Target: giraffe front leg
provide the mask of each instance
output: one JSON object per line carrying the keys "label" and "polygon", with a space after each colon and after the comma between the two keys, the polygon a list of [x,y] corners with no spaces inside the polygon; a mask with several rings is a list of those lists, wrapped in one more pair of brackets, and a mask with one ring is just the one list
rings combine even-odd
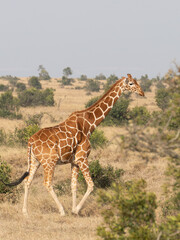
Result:
{"label": "giraffe front leg", "polygon": [[72,164],[72,173],[71,182],[72,198],[72,212],[75,213],[76,205],[76,200],[77,186],[77,182],[79,170],[79,167],[76,165]]}
{"label": "giraffe front leg", "polygon": [[83,206],[86,200],[90,194],[93,190],[94,184],[90,175],[88,163],[87,158],[79,160],[77,164],[78,164],[78,165],[81,170],[87,184],[87,190],[85,194],[80,202],[75,208],[73,212],[73,213],[78,214],[81,209]]}

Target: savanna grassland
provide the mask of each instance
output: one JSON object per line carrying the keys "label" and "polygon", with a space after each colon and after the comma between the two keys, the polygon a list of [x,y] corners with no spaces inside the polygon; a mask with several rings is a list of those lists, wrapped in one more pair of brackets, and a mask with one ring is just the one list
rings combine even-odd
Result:
{"label": "savanna grassland", "polygon": [[[59,198],[65,209],[66,217],[61,217],[53,200],[43,185],[43,170],[41,166],[35,176],[31,186],[28,204],[29,214],[29,218],[25,218],[22,213],[23,197],[23,183],[18,186],[15,195],[12,193],[1,199],[0,206],[0,240],[18,240],[23,239],[34,240],[32,239],[41,240],[57,239],[64,240],[86,240],[97,239],[96,230],[103,220],[101,214],[102,207],[97,201],[97,194],[91,194],[80,213],[79,216],[74,216],[71,212],[71,207],[72,201],[70,188],[66,193],[62,194]],[[89,157],[89,161],[98,160],[104,166],[110,164],[115,168],[119,168],[124,170],[123,176],[121,177],[123,181],[138,179],[144,179],[147,183],[147,190],[156,194],[157,198],[157,202],[163,203],[165,200],[164,191],[164,187],[169,180],[165,174],[168,163],[167,157],[154,154],[150,151],[145,153],[140,151],[132,151],[132,149],[125,148],[126,142],[122,142],[118,135],[128,136],[130,132],[126,125],[116,126],[107,126],[101,125],[97,128],[103,130],[108,142],[105,147],[93,149]],[[83,87],[85,82],[77,79],[69,86],[62,87],[57,79],[52,79],[49,81],[41,80],[42,87],[55,89],[54,94],[55,106],[20,107],[19,111],[23,117],[22,119],[14,119],[0,118],[1,128],[8,134],[12,132],[17,128],[21,128],[24,124],[24,120],[36,114],[44,113],[41,122],[41,128],[55,125],[66,119],[73,111],[81,110],[85,108],[85,103],[93,97],[101,95],[104,92],[103,87],[104,80],[101,81],[101,88],[99,92],[91,92],[91,95],[87,95],[87,93]],[[1,160],[5,161],[11,166],[11,178],[15,179],[21,176],[27,170],[27,149],[23,146],[10,146],[1,144],[0,151]],[[156,103],[155,98],[156,87],[154,83],[150,92],[145,92],[145,97],[140,97],[135,94],[131,95],[130,110],[136,106],[145,106],[151,114],[151,112],[160,110]],[[71,175],[71,165],[56,166],[54,180],[54,184],[70,179]],[[160,221],[162,213],[161,209],[157,207],[157,221]],[[28,78],[20,78],[19,82],[25,83],[28,87]],[[8,80],[0,79],[0,84],[8,84]],[[149,133],[155,131],[153,127],[148,128]],[[78,201],[82,196],[81,190],[78,194]],[[18,95],[14,89],[13,96]],[[129,127],[133,126],[132,120],[131,122]]]}

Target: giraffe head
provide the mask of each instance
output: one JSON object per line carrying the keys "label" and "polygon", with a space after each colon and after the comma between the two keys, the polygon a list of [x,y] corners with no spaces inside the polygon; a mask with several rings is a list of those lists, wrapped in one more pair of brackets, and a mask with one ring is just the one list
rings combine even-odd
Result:
{"label": "giraffe head", "polygon": [[140,96],[144,96],[144,93],[140,86],[135,79],[132,78],[131,74],[127,74],[127,79],[126,77],[124,82],[125,86],[125,90],[127,90],[131,92],[135,92],[139,94]]}

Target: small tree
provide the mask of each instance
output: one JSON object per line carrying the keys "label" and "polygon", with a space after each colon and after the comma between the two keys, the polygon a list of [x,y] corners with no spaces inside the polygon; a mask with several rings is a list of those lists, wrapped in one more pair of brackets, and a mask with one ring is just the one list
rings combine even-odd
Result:
{"label": "small tree", "polygon": [[39,77],[34,76],[30,78],[28,82],[29,86],[32,87],[36,88],[37,89],[42,89],[41,83],[40,82],[38,78]]}
{"label": "small tree", "polygon": [[107,142],[108,141],[104,134],[105,133],[101,130],[99,130],[95,129],[95,130],[92,134],[90,138],[90,140],[92,148],[96,148],[95,149],[98,147],[103,147]]}
{"label": "small tree", "polygon": [[42,66],[44,65],[39,65],[38,72],[39,70],[39,79],[42,80],[50,80],[50,76],[46,69]]}
{"label": "small tree", "polygon": [[157,105],[159,105],[157,106],[163,110],[163,111],[168,108],[169,104],[170,98],[168,90],[164,88],[159,88],[161,89],[158,89],[155,96]]}
{"label": "small tree", "polygon": [[72,71],[70,67],[66,67],[68,68],[64,68],[63,71],[63,75],[66,77],[70,76],[71,74],[72,76]]}

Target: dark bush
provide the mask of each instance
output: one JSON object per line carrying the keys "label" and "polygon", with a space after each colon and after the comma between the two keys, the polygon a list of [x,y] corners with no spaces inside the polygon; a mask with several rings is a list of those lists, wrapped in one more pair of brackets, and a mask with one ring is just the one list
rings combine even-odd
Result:
{"label": "dark bush", "polygon": [[97,80],[105,80],[106,78],[107,77],[103,74],[101,73],[94,78]]}
{"label": "dark bush", "polygon": [[62,85],[64,86],[68,85],[72,85],[72,81],[74,81],[72,79],[65,76],[63,76],[61,82]]}
{"label": "dark bush", "polygon": [[14,98],[11,91],[8,91],[4,93],[0,96],[0,117],[14,119],[18,119],[22,118],[22,115],[20,114],[18,114],[19,106],[19,101],[15,96]]}
{"label": "dark bush", "polygon": [[105,93],[109,88],[110,88],[112,84],[114,84],[118,79],[119,78],[115,75],[110,75],[109,79],[108,77],[106,83],[104,86]]}
{"label": "dark bush", "polygon": [[88,79],[86,75],[81,75],[80,78],[81,81],[86,81]]}
{"label": "dark bush", "polygon": [[100,84],[97,80],[89,79],[86,81],[86,83],[85,87],[86,91],[93,92],[99,92],[100,88]]}
{"label": "dark bush", "polygon": [[23,83],[17,83],[16,86],[18,92],[22,92],[22,91],[26,90],[26,85]]}
{"label": "dark bush", "polygon": [[54,96],[53,89],[50,89],[48,88],[44,90],[40,90],[33,88],[32,88],[24,91],[19,94],[18,93],[19,102],[20,100],[20,105],[24,107],[31,106],[41,106],[39,105],[48,106],[53,106],[54,104]]}
{"label": "dark bush", "polygon": [[[1,161],[0,159],[0,179],[4,181],[5,183],[9,183],[10,181],[10,175],[11,171],[9,166],[5,161]],[[8,192],[10,192],[10,188],[9,188],[6,186],[0,181],[0,194],[4,194]]]}
{"label": "dark bush", "polygon": [[8,85],[0,84],[0,91],[5,91],[9,90],[9,86]]}
{"label": "dark bush", "polygon": [[147,74],[143,76],[142,75],[140,81],[140,85],[143,91],[150,92],[151,90],[151,86],[153,82],[149,79]]}
{"label": "dark bush", "polygon": [[97,102],[100,97],[98,96],[96,97],[94,97],[89,100],[85,105],[85,108],[87,108],[91,106],[96,102]]}
{"label": "dark bush", "polygon": [[163,110],[163,111],[168,108],[170,99],[170,94],[168,90],[164,88],[161,88],[157,90],[156,93],[155,97],[156,101],[157,104],[159,108]]}
{"label": "dark bush", "polygon": [[30,78],[28,82],[29,86],[37,89],[42,89],[41,83],[40,82],[38,78],[39,77],[34,76]]}
{"label": "dark bush", "polygon": [[[89,163],[89,170],[91,174],[92,179],[95,185],[95,187],[100,188],[106,188],[110,187],[113,182],[118,181],[120,180],[120,176],[125,172],[121,169],[115,169],[110,165],[104,167],[100,164],[98,160],[96,160]],[[80,172],[78,179],[81,182],[85,185],[86,185],[85,179],[84,178],[82,172]]]}

